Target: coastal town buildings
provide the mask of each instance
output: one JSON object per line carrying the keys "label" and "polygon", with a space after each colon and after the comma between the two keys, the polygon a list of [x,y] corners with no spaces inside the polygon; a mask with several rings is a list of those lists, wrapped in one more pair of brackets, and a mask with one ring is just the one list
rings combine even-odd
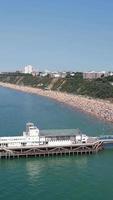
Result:
{"label": "coastal town buildings", "polygon": [[49,75],[50,72],[49,72],[45,70],[46,71],[39,72],[38,76],[39,75],[41,77],[47,77],[45,76]]}
{"label": "coastal town buildings", "polygon": [[24,73],[27,74],[32,74],[34,70],[32,65],[26,65],[24,68]]}
{"label": "coastal town buildings", "polygon": [[36,70],[35,69],[32,65],[27,65],[24,67],[24,71],[22,71],[26,74],[32,74],[34,76],[38,75],[38,71]]}
{"label": "coastal town buildings", "polygon": [[108,76],[108,73],[104,71],[97,72],[93,71],[88,71],[90,72],[84,72],[83,74],[83,78],[86,79],[95,79]]}
{"label": "coastal town buildings", "polygon": [[113,72],[109,71],[111,72],[108,72],[108,76],[113,76]]}
{"label": "coastal town buildings", "polygon": [[51,77],[56,78],[65,78],[67,74],[66,72],[59,72],[55,71],[57,72],[51,72],[50,76],[51,74]]}
{"label": "coastal town buildings", "polygon": [[53,72],[45,70],[46,71],[40,72],[39,71],[39,76],[42,77],[44,77],[48,75],[52,78],[65,78],[67,74],[66,72],[61,72],[55,71]]}

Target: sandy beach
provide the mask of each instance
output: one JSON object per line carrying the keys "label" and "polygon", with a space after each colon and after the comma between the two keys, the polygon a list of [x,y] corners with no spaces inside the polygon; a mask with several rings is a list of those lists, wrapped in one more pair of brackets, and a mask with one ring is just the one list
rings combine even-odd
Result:
{"label": "sandy beach", "polygon": [[113,122],[113,104],[110,102],[105,100],[95,99],[90,98],[76,95],[70,94],[65,93],[56,91],[44,90],[36,88],[29,87],[16,85],[7,83],[0,82],[0,86],[5,87],[16,90],[29,93],[43,96],[51,98],[58,101],[62,103],[64,103],[68,105],[74,107],[72,108],[77,108],[83,111],[99,118],[108,121]]}

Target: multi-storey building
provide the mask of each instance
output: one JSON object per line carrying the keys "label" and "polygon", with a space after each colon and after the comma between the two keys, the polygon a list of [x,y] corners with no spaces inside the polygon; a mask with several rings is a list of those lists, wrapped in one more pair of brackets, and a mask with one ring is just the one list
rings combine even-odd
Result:
{"label": "multi-storey building", "polygon": [[33,66],[29,65],[26,65],[24,69],[24,73],[27,74],[32,74],[34,71]]}
{"label": "multi-storey building", "polygon": [[100,78],[104,76],[104,77],[109,75],[108,74],[108,73],[104,71],[97,72],[93,71],[89,71],[91,72],[84,72],[83,74],[83,78],[86,79],[95,79]]}

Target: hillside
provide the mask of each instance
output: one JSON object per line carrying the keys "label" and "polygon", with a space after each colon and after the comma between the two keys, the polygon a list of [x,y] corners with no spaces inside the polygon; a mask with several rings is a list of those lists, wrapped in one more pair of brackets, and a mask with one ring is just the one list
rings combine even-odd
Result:
{"label": "hillside", "polygon": [[14,73],[11,73],[7,74],[0,74],[0,82],[4,82],[11,83],[19,85],[35,87],[40,88],[47,90],[53,90],[62,91],[64,92],[76,94],[88,96],[95,98],[108,99],[108,98],[111,99],[113,98],[113,76],[104,78],[104,77],[99,79],[93,80],[84,80],[83,77],[82,73],[75,73],[75,75],[74,76],[70,76],[70,74],[66,74],[68,75],[64,78],[53,78],[49,75],[45,76],[47,77],[34,76],[27,74]]}

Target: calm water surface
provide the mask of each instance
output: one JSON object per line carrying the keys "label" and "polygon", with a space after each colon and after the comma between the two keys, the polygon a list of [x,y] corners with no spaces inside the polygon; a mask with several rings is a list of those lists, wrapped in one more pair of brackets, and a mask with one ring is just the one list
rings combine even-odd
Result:
{"label": "calm water surface", "polygon": [[[113,149],[101,152],[96,155],[86,156],[81,156],[45,158],[40,158],[42,159],[35,158],[8,160],[0,160],[0,200],[28,200],[26,199],[35,200],[37,199],[42,200],[81,200],[85,199],[90,200],[104,200],[113,198]],[[20,135],[25,128],[25,122],[32,121],[38,125],[40,129],[56,128],[78,128],[89,135],[113,134],[113,125],[109,123],[106,123],[93,117],[87,115],[79,111],[68,108],[64,105],[58,103],[49,99],[38,96],[27,94],[22,93],[7,89],[0,88],[0,136],[9,135]]]}

